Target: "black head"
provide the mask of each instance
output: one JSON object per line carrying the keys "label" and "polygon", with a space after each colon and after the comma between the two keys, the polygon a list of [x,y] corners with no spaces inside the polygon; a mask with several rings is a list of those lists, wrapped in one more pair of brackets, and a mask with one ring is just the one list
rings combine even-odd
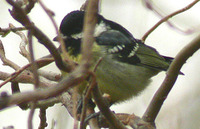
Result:
{"label": "black head", "polygon": [[[85,12],[83,11],[76,10],[78,11],[73,11],[66,15],[62,21],[60,25],[60,29],[61,33],[65,36],[70,36],[74,34],[78,34],[82,32],[83,29],[84,15]],[[97,24],[101,22],[100,21],[104,19],[101,15],[97,15]]]}
{"label": "black head", "polygon": [[[81,43],[81,38],[74,38],[73,35],[80,34],[83,30],[84,15],[84,11],[80,11],[76,10],[78,11],[73,11],[66,15],[63,19],[60,25],[60,31],[64,37],[65,45],[66,45],[66,49],[69,53],[70,54],[76,56],[80,53]],[[57,40],[56,37],[55,40]]]}
{"label": "black head", "polygon": [[[60,25],[60,31],[63,35],[65,37],[64,39],[67,51],[69,51],[71,55],[77,56],[80,52],[81,44],[81,36],[76,38],[73,36],[81,34],[83,30],[84,14],[86,12],[82,11],[80,11],[76,10],[78,11],[73,11],[66,15],[63,19]],[[101,15],[97,15],[97,24],[101,22],[104,18]]]}
{"label": "black head", "polygon": [[[73,11],[66,15],[63,19],[60,25],[60,29],[61,33],[65,36],[70,36],[74,34],[78,34],[82,32],[83,28],[84,17],[84,13],[86,12],[77,10],[75,11]],[[106,19],[101,15],[98,14],[97,17],[97,24],[101,23],[102,20],[106,25],[108,27],[111,29],[116,30],[122,33],[128,37],[128,38],[132,38],[133,37],[131,33],[123,27],[117,23],[114,22]]]}
{"label": "black head", "polygon": [[70,13],[65,16],[60,25],[60,29],[61,33],[65,36],[71,36],[72,34],[76,34],[81,32],[83,28],[84,14],[84,12],[82,11],[74,11]]}

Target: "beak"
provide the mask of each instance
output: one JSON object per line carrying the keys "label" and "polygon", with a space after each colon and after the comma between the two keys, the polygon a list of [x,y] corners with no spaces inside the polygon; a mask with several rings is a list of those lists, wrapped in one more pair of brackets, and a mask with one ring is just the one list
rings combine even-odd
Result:
{"label": "beak", "polygon": [[58,41],[58,36],[57,36],[53,38],[53,41]]}
{"label": "beak", "polygon": [[[53,38],[53,41],[59,41],[59,36],[57,36]],[[61,38],[64,40],[68,39],[67,38],[67,36],[63,36],[61,33]]]}

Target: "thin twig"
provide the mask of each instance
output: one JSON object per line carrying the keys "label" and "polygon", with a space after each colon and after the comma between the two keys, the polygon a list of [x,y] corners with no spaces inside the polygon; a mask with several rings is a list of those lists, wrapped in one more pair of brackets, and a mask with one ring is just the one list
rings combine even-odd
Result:
{"label": "thin twig", "polygon": [[60,96],[59,95],[59,100],[65,107],[68,111],[72,118],[73,117],[74,118],[75,117],[73,111],[74,113],[73,108],[74,110],[73,106],[74,104],[72,103],[74,103],[72,98],[73,90],[74,89],[69,89],[68,91],[64,93]]}
{"label": "thin twig", "polygon": [[44,89],[36,89],[35,91],[19,93],[20,94],[15,94],[11,96],[9,96],[9,99],[5,99],[7,105],[1,105],[0,103],[0,109],[2,109],[16,104],[29,102],[31,101],[35,101],[42,100],[57,96],[66,91],[74,86],[79,84],[85,79],[84,76],[85,74],[82,69],[78,67],[75,71],[68,75],[69,76],[63,79],[57,84],[55,86]]}
{"label": "thin twig", "polygon": [[54,106],[55,104],[60,102],[59,98],[55,97],[50,99],[45,100],[37,101],[36,106],[36,108],[46,108]]}
{"label": "thin twig", "polygon": [[188,58],[192,56],[200,47],[200,35],[192,41],[181,50],[177,55],[171,64],[168,70],[165,78],[163,82],[160,87],[155,94],[148,107],[142,118],[143,118],[144,121],[154,123],[155,120],[161,108],[163,103],[167,97],[173,86],[177,78],[181,68]]}
{"label": "thin twig", "polygon": [[176,15],[188,10],[192,7],[198,2],[200,1],[198,0],[193,1],[191,4],[190,4],[183,8],[172,13],[173,14],[168,15],[163,18],[156,24],[148,31],[146,32],[142,38],[142,41],[145,42],[146,38],[160,25],[165,22],[169,19]]}
{"label": "thin twig", "polygon": [[4,85],[8,83],[9,82],[14,79],[21,73],[26,69],[32,65],[30,64],[27,65],[19,69],[15,72],[13,74],[12,73],[10,77],[5,80],[5,81],[0,84],[0,88]]}
{"label": "thin twig", "polygon": [[9,4],[13,6],[13,9],[11,10],[9,10],[12,17],[23,25],[29,30],[30,30],[35,37],[47,48],[54,58],[55,60],[55,62],[58,68],[62,70],[67,72],[70,71],[70,67],[62,60],[61,56],[55,46],[49,38],[38,28],[37,28],[29,18],[26,13],[15,1],[11,0],[6,0]]}
{"label": "thin twig", "polygon": [[28,4],[26,5],[24,9],[27,14],[30,13],[30,12],[33,8],[35,4],[36,0],[28,0]]}
{"label": "thin twig", "polygon": [[2,60],[3,64],[9,66],[15,70],[21,69],[19,68],[21,67],[17,65],[17,64],[6,58],[5,53],[4,47],[2,42],[0,39],[0,59]]}
{"label": "thin twig", "polygon": [[[90,119],[88,123],[90,128],[93,129],[100,129],[99,124],[98,122],[100,122],[96,119],[98,118],[93,118],[91,119]],[[88,116],[95,113],[94,107],[88,107],[86,112],[87,116]]]}
{"label": "thin twig", "polygon": [[[20,93],[20,91],[18,82],[11,82],[11,84],[12,94],[16,93]],[[22,110],[24,110],[28,109],[28,104],[26,103],[22,103],[18,105]]]}
{"label": "thin twig", "polygon": [[68,61],[67,62],[71,68],[72,69],[76,68],[75,67],[75,64],[74,63],[69,57],[69,55],[66,50],[65,44],[60,32],[59,33],[58,27],[53,17],[55,15],[54,12],[49,9],[43,4],[42,0],[39,0],[39,3],[50,19],[56,31],[57,37],[58,40],[61,46],[62,53],[63,55],[64,61]]}
{"label": "thin twig", "polygon": [[78,129],[79,122],[78,121],[79,117],[78,119],[77,108],[78,110],[77,106],[78,108],[77,104],[78,106],[78,102],[81,98],[79,94],[78,93],[78,87],[81,85],[77,85],[79,86],[73,88],[72,90],[73,90],[72,98],[73,104],[73,112],[74,120],[74,124],[73,128],[76,129]]}
{"label": "thin twig", "polygon": [[[12,31],[16,34],[19,35],[21,39],[20,48],[20,54],[24,56],[29,62],[31,61],[29,52],[26,50],[26,46],[28,43],[28,41],[24,33],[23,33],[19,31]],[[9,26],[11,29],[17,28],[14,26],[14,25],[10,23]]]}
{"label": "thin twig", "polygon": [[39,77],[37,71],[38,67],[37,69],[37,64],[36,64],[33,50],[32,34],[32,32],[30,31],[28,31],[28,35],[29,47],[30,57],[32,66],[31,64],[31,66],[32,70],[31,70],[33,74],[34,82],[34,87],[37,88],[39,87]]}
{"label": "thin twig", "polygon": [[[4,80],[5,81],[0,84],[0,88],[4,85],[13,80],[20,74],[25,70],[31,66],[31,64],[28,64],[24,66],[17,70],[13,73],[11,75],[10,74],[8,78]],[[39,59],[35,62],[38,64],[42,63],[40,64],[42,64],[47,61],[48,64],[50,62],[54,60],[50,59]],[[30,75],[32,73],[28,72],[27,71],[27,75]]]}
{"label": "thin twig", "polygon": [[93,45],[94,39],[93,35],[94,33],[94,29],[96,25],[97,21],[98,8],[99,0],[89,0],[89,1],[86,11],[84,19],[83,33],[83,37],[81,45],[82,55],[82,59],[81,64],[87,69],[89,69],[92,57],[92,50],[91,52]]}
{"label": "thin twig", "polygon": [[[154,1],[148,0],[143,0],[144,3],[147,8],[148,9],[152,11],[157,14],[160,18],[161,16],[161,19],[165,16],[162,14],[161,13],[158,8],[159,7],[155,7],[157,6],[152,2]],[[171,22],[170,21],[166,21],[166,22],[170,28],[171,27],[173,29],[174,29],[184,34],[191,34],[195,32],[196,31],[198,30],[196,29],[194,29],[194,27],[187,29],[184,30],[180,28]]]}
{"label": "thin twig", "polygon": [[49,80],[54,81],[59,81],[61,78],[61,74],[56,72],[50,71],[38,70],[38,74],[43,77]]}
{"label": "thin twig", "polygon": [[52,55],[48,55],[44,56],[36,60],[36,61],[38,68],[39,69],[50,64],[50,63],[54,62],[54,57],[53,59]]}
{"label": "thin twig", "polygon": [[[85,16],[84,17],[83,33],[83,37],[81,45],[82,56],[81,65],[84,69],[82,70],[88,71],[91,64],[92,54],[92,48],[94,40],[93,33],[94,35],[94,30],[97,22],[97,18],[98,10],[99,0],[89,0],[87,3]],[[83,121],[85,114],[84,116],[85,110],[82,115],[82,123],[83,125]]]}
{"label": "thin twig", "polygon": [[95,73],[98,67],[103,59],[103,57],[100,57],[97,62],[93,70],[94,74]]}
{"label": "thin twig", "polygon": [[14,129],[16,128],[12,125],[5,127],[2,128],[5,129]]}
{"label": "thin twig", "polygon": [[[28,72],[23,72],[16,77],[17,78],[12,79],[11,83],[12,82],[25,83],[34,84],[32,75]],[[38,85],[42,88],[51,87],[55,85],[55,83],[53,82],[47,81],[45,80],[41,80],[40,85]],[[5,80],[11,77],[12,76],[14,75],[9,73],[3,72],[0,71],[0,80]],[[3,83],[5,84],[4,81]],[[1,85],[2,87],[2,84]]]}
{"label": "thin twig", "polygon": [[29,113],[28,120],[28,129],[33,129],[33,123],[32,125],[33,120],[33,116],[35,112],[35,103],[32,103],[31,105],[31,109]]}
{"label": "thin twig", "polygon": [[96,83],[96,77],[94,73],[92,72],[90,72],[91,78],[91,82],[85,93],[84,97],[83,95],[83,100],[82,109],[80,123],[80,129],[85,129],[86,127],[85,119],[86,115],[87,107],[88,102],[91,97],[91,93],[93,89],[96,85],[97,81]]}
{"label": "thin twig", "polygon": [[80,129],[86,129],[86,125],[85,120],[87,107],[88,101],[89,99],[87,93],[88,93],[88,89],[86,86],[87,89],[84,91],[86,91],[86,95],[83,96],[82,103],[81,115],[80,120]]}
{"label": "thin twig", "polygon": [[85,11],[87,6],[88,6],[89,0],[86,0],[85,3],[84,2],[80,8],[81,11]]}
{"label": "thin twig", "polygon": [[1,34],[3,38],[4,37],[10,33],[12,31],[13,32],[26,30],[26,28],[24,27],[17,27],[13,28],[7,27],[9,28],[0,28],[0,36]]}
{"label": "thin twig", "polygon": [[[84,121],[85,122],[86,113],[87,109],[87,104],[89,99],[91,99],[91,93],[93,89],[96,85],[97,81],[96,83],[96,77],[94,73],[95,73],[97,68],[101,62],[102,60],[102,56],[97,62],[94,68],[93,72],[89,72],[91,78],[91,82],[89,86],[86,90],[86,91],[83,97],[82,112],[81,112],[80,127],[82,129],[84,129],[86,125],[85,125]],[[96,121],[93,120],[93,122],[90,124],[94,125],[98,125],[98,124],[94,124],[94,122],[96,123]],[[88,112],[91,112],[92,109],[88,109]]]}
{"label": "thin twig", "polygon": [[95,86],[93,89],[93,90],[92,94],[95,101],[98,107],[101,112],[105,117],[106,119],[109,123],[109,126],[110,124],[112,128],[113,127],[117,129],[126,129],[125,127],[116,117],[110,110],[107,102],[106,104],[105,101],[102,97],[101,93],[99,91],[98,86]]}
{"label": "thin twig", "polygon": [[46,115],[46,108],[40,108],[40,115],[39,113],[40,121],[40,125],[38,129],[45,129],[46,126],[47,128],[47,124],[46,120],[47,122]]}

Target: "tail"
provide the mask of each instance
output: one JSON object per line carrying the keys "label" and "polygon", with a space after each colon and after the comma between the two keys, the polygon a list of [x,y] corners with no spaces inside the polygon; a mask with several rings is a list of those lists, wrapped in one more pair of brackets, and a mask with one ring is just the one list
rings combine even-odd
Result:
{"label": "tail", "polygon": [[[174,58],[160,55],[156,50],[156,49],[153,48],[149,46],[144,44],[140,44],[140,46],[137,52],[137,55],[140,60],[141,61],[139,65],[141,65],[155,69],[161,71],[167,71],[170,65]],[[184,75],[181,71],[179,74]]]}
{"label": "tail", "polygon": [[[162,56],[165,60],[171,64],[171,62],[172,62],[174,58],[170,57]],[[184,75],[184,73],[180,71],[179,73],[180,75]]]}
{"label": "tail", "polygon": [[140,61],[139,65],[141,65],[155,69],[161,71],[167,71],[167,70],[173,59],[174,58],[168,57],[166,57],[161,55],[153,48],[149,46],[144,44],[140,44],[140,46],[137,52],[136,53],[137,57],[141,60]]}

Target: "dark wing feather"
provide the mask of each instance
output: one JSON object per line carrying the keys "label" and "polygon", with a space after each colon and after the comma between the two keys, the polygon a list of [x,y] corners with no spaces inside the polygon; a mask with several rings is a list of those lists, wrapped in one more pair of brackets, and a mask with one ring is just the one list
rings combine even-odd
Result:
{"label": "dark wing feather", "polygon": [[[131,64],[135,65],[139,63],[140,63],[140,59],[134,53],[137,51],[136,46],[139,46],[138,43],[132,41],[128,38],[122,33],[118,31],[114,30],[109,30],[104,32],[97,37],[96,38],[96,43],[97,41],[98,45],[102,45],[106,47],[108,52],[109,53],[113,55],[113,58],[117,59],[117,60],[122,62]],[[133,53],[132,54],[132,55],[129,54]]]}
{"label": "dark wing feather", "polygon": [[101,34],[96,38],[96,42],[100,45],[106,46],[108,53],[112,54],[115,59],[122,62],[134,65],[140,65],[146,67],[152,68],[153,69],[162,70],[166,71],[168,68],[173,59],[174,58],[161,56],[154,48],[153,48],[144,44],[139,40],[133,39],[135,40],[130,40],[130,38],[128,38],[122,33],[118,31],[114,30],[110,30],[105,32],[104,32]]}
{"label": "dark wing feather", "polygon": [[161,55],[153,48],[144,44],[140,44],[140,46],[137,52],[137,55],[141,61],[140,64],[145,66],[160,70],[162,70],[166,71],[171,63],[173,59],[174,58],[169,57],[165,57]]}

